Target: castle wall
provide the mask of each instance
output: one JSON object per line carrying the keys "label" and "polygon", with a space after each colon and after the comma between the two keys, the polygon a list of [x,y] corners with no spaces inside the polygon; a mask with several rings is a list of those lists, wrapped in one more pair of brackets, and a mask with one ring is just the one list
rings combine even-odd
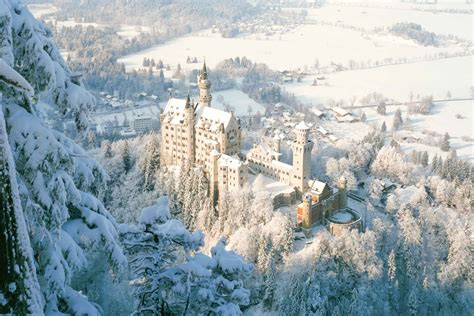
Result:
{"label": "castle wall", "polygon": [[164,122],[162,122],[162,133],[161,156],[161,163],[164,165],[182,165],[190,159],[188,153],[195,151],[193,147],[193,142],[189,142],[189,138],[191,137],[188,132],[188,125],[176,125]]}
{"label": "castle wall", "polygon": [[292,170],[292,165],[285,164],[276,160],[268,161],[262,160],[250,155],[247,155],[247,160],[251,169],[266,176],[275,180],[283,183],[290,184],[290,177]]}

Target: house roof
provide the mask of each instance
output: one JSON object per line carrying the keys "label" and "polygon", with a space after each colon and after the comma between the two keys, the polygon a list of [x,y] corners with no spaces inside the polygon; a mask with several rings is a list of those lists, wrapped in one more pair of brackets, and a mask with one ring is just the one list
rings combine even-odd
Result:
{"label": "house roof", "polygon": [[237,168],[241,166],[242,166],[243,162],[239,159],[225,154],[223,154],[219,157],[218,161],[220,166],[224,166],[233,168]]}
{"label": "house roof", "polygon": [[295,129],[305,130],[309,130],[311,127],[303,121],[302,121],[297,125],[296,124]]}
{"label": "house roof", "polygon": [[316,180],[310,180],[309,182],[308,180],[309,189],[310,191],[315,193],[318,194],[322,194],[325,189],[328,188],[329,188],[327,184],[327,183]]}
{"label": "house roof", "polygon": [[344,116],[349,115],[350,113],[344,109],[340,107],[336,107],[332,108],[332,111],[336,113],[337,115]]}

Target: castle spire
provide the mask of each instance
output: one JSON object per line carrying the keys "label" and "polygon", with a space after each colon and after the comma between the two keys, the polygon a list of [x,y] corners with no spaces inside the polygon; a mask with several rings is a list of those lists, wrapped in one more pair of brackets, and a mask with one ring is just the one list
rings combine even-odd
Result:
{"label": "castle spire", "polygon": [[189,93],[187,96],[185,108],[191,108],[191,103]]}
{"label": "castle spire", "polygon": [[201,79],[206,79],[208,78],[207,69],[206,62],[204,58],[203,66],[201,72]]}
{"label": "castle spire", "polygon": [[206,64],[205,59],[203,65],[203,66],[198,79],[198,84],[200,95],[200,101],[199,103],[203,106],[208,106],[210,107],[212,99],[212,94],[211,96],[210,90],[211,84],[208,78],[208,73]]}

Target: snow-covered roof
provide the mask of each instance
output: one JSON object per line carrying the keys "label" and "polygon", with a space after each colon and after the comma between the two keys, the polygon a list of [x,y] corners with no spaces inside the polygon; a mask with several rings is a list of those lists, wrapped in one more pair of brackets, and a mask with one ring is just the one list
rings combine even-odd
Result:
{"label": "snow-covered roof", "polygon": [[243,163],[240,159],[224,154],[222,154],[218,160],[220,166],[224,166],[228,167],[235,168],[241,167]]}
{"label": "snow-covered roof", "polygon": [[276,157],[281,156],[281,153],[277,152],[267,144],[263,143],[259,145],[262,150],[265,154],[265,155],[270,156]]}
{"label": "snow-covered roof", "polygon": [[314,114],[319,117],[323,115],[324,115],[324,113],[318,109],[314,108],[311,109],[311,110],[313,113]]}
{"label": "snow-covered roof", "polygon": [[331,221],[342,224],[347,224],[351,222],[355,219],[353,214],[347,211],[343,210],[342,210],[332,214],[327,218]]}
{"label": "snow-covered roof", "polygon": [[[235,119],[231,112],[222,111],[222,110],[206,106],[199,105],[195,111],[195,115],[196,125],[201,128],[209,129],[212,131],[219,131],[222,124],[225,130],[233,118],[235,121]],[[185,116],[184,112],[186,104],[186,100],[174,98],[170,98],[166,105],[163,113],[165,116],[165,122],[168,122],[172,124],[183,124]]]}
{"label": "snow-covered roof", "polygon": [[332,111],[336,113],[336,114],[341,116],[345,116],[351,113],[349,113],[349,112],[344,109],[340,107],[336,107],[332,108]]}
{"label": "snow-covered roof", "polygon": [[163,114],[165,115],[165,122],[168,122],[172,124],[177,124],[177,125],[181,124],[184,120],[184,111],[186,103],[185,99],[170,98],[167,103],[164,110]]}
{"label": "snow-covered roof", "polygon": [[353,115],[349,113],[349,114],[342,116],[336,116],[336,120],[339,122],[352,122],[356,120],[356,119]]}
{"label": "snow-covered roof", "polygon": [[206,106],[199,105],[196,110],[195,115],[197,126],[202,126],[206,127],[207,126],[210,130],[214,131],[218,131],[222,123],[226,130],[232,119],[235,119],[231,112],[224,111],[214,108]]}
{"label": "snow-covered roof", "polygon": [[309,190],[312,192],[319,194],[323,193],[324,189],[327,187],[327,183],[322,182],[317,180],[310,180],[309,182],[308,180]]}
{"label": "snow-covered roof", "polygon": [[305,130],[309,130],[311,127],[303,121],[302,121],[297,125],[296,125],[295,129]]}
{"label": "snow-covered roof", "polygon": [[324,135],[330,134],[329,133],[324,127],[320,126],[318,126],[317,130]]}
{"label": "snow-covered roof", "polygon": [[291,171],[293,167],[293,166],[280,161],[274,160],[272,161],[272,165],[274,165],[274,166],[282,169],[286,169],[287,171]]}

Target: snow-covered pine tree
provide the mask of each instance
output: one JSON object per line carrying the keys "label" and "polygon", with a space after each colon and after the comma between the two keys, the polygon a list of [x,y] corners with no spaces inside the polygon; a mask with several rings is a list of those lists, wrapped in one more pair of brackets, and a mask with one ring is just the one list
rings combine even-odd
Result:
{"label": "snow-covered pine tree", "polygon": [[[87,156],[84,151],[61,133],[49,129],[43,125],[35,114],[42,104],[47,103],[64,115],[75,120],[79,128],[83,129],[88,108],[94,104],[92,96],[83,88],[64,62],[57,48],[51,39],[51,32],[33,18],[29,11],[16,0],[0,0],[0,7],[0,91],[3,95],[3,112],[11,151],[16,167],[16,177],[21,204],[33,253],[34,264],[41,291],[41,312],[51,313],[58,312],[73,314],[99,314],[99,308],[87,301],[86,292],[81,294],[70,286],[75,270],[86,266],[90,247],[102,247],[113,270],[118,271],[126,264],[115,230],[115,221],[98,199],[103,193],[106,175],[101,166]],[[32,103],[32,96],[36,90],[35,99],[42,101],[37,104]]]}
{"label": "snow-covered pine tree", "polygon": [[120,225],[120,232],[124,247],[127,253],[134,280],[133,284],[136,288],[135,294],[137,301],[136,313],[140,314],[148,311],[153,314],[159,314],[166,311],[166,302],[160,292],[164,284],[160,283],[159,275],[172,265],[179,263],[178,259],[192,250],[196,250],[203,244],[203,237],[201,233],[190,234],[182,223],[175,219],[171,219],[168,197],[160,197],[156,205],[143,209],[137,226],[124,224]]}
{"label": "snow-covered pine tree", "polygon": [[402,120],[401,112],[400,108],[397,108],[393,121],[392,130],[393,131],[399,130],[403,124],[403,118]]}
{"label": "snow-covered pine tree", "polygon": [[450,137],[448,133],[445,133],[442,138],[440,142],[440,149],[443,151],[448,152],[450,149],[450,145],[449,141]]}
{"label": "snow-covered pine tree", "polygon": [[225,243],[221,240],[211,251],[211,258],[201,253],[194,256],[188,256],[191,251],[195,251],[203,244],[203,236],[200,232],[190,233],[181,222],[171,218],[167,197],[161,197],[156,205],[143,210],[139,225],[135,226],[122,225],[121,230],[125,248],[127,249],[134,278],[133,284],[137,287],[136,294],[138,303],[136,311],[138,314],[147,313],[154,315],[168,314],[185,315],[203,315],[211,313],[222,315],[233,315],[240,314],[240,306],[248,305],[250,293],[243,286],[243,279],[249,274],[252,267],[248,264],[238,255],[225,249]]}
{"label": "snow-covered pine tree", "polygon": [[[0,314],[42,314],[43,312],[40,288],[37,278],[33,258],[33,254],[30,243],[25,219],[20,200],[16,178],[16,171],[7,136],[5,123],[1,109],[1,98],[0,101],[0,254],[0,297]],[[4,80],[5,71],[1,71],[0,80]]]}

